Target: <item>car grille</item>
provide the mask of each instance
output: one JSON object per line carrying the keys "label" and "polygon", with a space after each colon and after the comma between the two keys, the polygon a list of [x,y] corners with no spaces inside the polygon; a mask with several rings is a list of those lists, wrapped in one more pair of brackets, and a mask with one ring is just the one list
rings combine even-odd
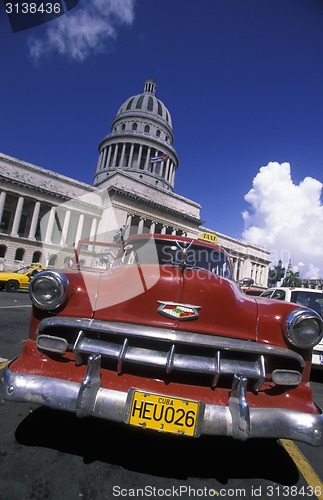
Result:
{"label": "car grille", "polygon": [[230,386],[234,373],[247,377],[251,390],[258,391],[266,380],[272,380],[272,374],[276,371],[297,374],[300,381],[302,368],[306,365],[303,358],[295,352],[288,349],[218,336],[130,324],[78,318],[45,318],[38,326],[37,346],[43,351],[52,351],[42,339],[65,339],[66,348],[61,351],[73,350],[76,364],[85,364],[90,354],[101,354],[102,366],[120,373],[129,373],[167,380],[174,380],[197,385],[207,385],[214,387],[220,384]]}

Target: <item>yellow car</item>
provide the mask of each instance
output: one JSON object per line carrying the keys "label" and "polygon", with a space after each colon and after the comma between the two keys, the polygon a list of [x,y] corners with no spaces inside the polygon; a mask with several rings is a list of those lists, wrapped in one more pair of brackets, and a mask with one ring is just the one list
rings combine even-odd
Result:
{"label": "yellow car", "polygon": [[8,292],[15,292],[19,289],[28,289],[30,281],[36,274],[44,269],[40,264],[34,264],[34,265],[27,267],[22,268],[15,272],[0,272],[0,289],[4,289]]}

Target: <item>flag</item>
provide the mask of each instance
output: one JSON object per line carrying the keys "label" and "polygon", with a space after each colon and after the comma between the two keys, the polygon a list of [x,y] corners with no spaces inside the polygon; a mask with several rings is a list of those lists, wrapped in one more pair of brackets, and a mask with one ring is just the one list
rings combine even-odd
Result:
{"label": "flag", "polygon": [[161,155],[159,156],[151,157],[150,161],[153,163],[161,161],[165,162],[167,159],[167,155]]}

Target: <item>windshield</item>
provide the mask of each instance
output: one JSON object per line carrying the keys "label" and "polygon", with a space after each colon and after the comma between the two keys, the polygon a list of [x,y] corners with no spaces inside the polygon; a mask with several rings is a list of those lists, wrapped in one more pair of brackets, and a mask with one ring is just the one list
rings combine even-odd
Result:
{"label": "windshield", "polygon": [[32,267],[25,267],[23,268],[22,268],[16,271],[17,274],[24,274],[31,270],[32,269],[34,268]]}
{"label": "windshield", "polygon": [[146,264],[169,265],[180,268],[184,265],[186,269],[201,269],[206,270],[220,276],[232,279],[232,272],[229,260],[225,253],[218,249],[197,244],[191,244],[187,242],[162,239],[157,239],[153,240],[153,244],[148,245],[147,240],[143,239],[130,241],[124,246],[122,255],[116,264],[119,265]]}
{"label": "windshield", "polygon": [[304,306],[312,309],[320,314],[323,314],[323,293],[306,290],[302,291],[292,291],[291,301]]}

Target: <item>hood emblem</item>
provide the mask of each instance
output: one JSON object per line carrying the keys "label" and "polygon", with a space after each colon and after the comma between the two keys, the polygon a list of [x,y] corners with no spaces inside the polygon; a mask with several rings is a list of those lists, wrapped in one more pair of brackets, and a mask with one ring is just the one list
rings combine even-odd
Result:
{"label": "hood emblem", "polygon": [[199,306],[188,304],[181,304],[169,301],[157,301],[161,305],[158,309],[158,313],[168,318],[175,319],[182,321],[187,321],[199,318],[198,310],[202,308]]}

